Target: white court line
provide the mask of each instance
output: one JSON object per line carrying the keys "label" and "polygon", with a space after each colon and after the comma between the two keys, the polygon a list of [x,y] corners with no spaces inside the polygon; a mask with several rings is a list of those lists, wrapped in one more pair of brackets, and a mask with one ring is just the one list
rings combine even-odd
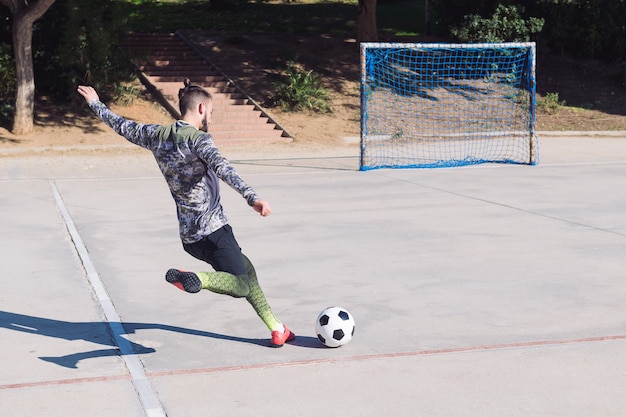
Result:
{"label": "white court line", "polygon": [[56,202],[86,273],[87,278],[93,289],[121,353],[120,355],[130,373],[132,381],[147,417],[166,417],[166,414],[155,392],[148,381],[141,361],[133,351],[130,342],[121,335],[125,333],[121,321],[99,275],[90,259],[88,252],[69,213],[66,208],[54,181],[50,179],[49,183]]}
{"label": "white court line", "polygon": [[609,160],[605,161],[598,161],[576,162],[563,162],[545,163],[541,163],[536,166],[551,166],[549,167],[558,166],[587,166],[610,165],[617,165],[626,164],[626,160]]}

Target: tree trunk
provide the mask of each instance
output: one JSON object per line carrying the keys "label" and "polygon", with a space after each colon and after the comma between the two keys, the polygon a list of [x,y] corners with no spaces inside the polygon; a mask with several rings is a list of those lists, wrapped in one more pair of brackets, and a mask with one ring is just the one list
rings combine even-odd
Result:
{"label": "tree trunk", "polygon": [[358,3],[357,26],[357,39],[358,43],[365,42],[374,42],[378,41],[377,33],[376,12],[376,0],[359,0]]}
{"label": "tree trunk", "polygon": [[33,26],[27,19],[19,18],[20,14],[16,14],[13,25],[13,40],[16,69],[16,83],[17,91],[15,105],[15,111],[13,123],[13,133],[17,135],[23,135],[31,133],[34,129],[34,107],[35,89],[32,50],[32,44]]}
{"label": "tree trunk", "polygon": [[15,105],[15,111],[12,132],[17,135],[31,134],[34,129],[34,109],[35,89],[32,48],[33,25],[48,9],[56,0],[40,0],[36,1],[16,0],[0,0],[0,2],[10,8],[13,14],[12,36],[16,70],[16,83],[17,91]]}

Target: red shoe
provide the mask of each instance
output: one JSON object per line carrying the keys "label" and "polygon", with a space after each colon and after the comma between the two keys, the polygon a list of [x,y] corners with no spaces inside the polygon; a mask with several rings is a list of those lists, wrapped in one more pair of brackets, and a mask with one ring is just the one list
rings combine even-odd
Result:
{"label": "red shoe", "polygon": [[272,331],[271,338],[271,346],[277,348],[281,347],[287,342],[293,341],[297,336],[292,332],[284,325],[284,333],[277,330]]}

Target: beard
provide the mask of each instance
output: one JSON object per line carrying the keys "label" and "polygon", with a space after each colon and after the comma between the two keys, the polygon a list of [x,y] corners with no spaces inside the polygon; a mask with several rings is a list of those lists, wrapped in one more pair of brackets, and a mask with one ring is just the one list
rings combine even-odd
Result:
{"label": "beard", "polygon": [[205,115],[204,119],[202,121],[200,128],[201,131],[208,132],[208,124],[207,115]]}

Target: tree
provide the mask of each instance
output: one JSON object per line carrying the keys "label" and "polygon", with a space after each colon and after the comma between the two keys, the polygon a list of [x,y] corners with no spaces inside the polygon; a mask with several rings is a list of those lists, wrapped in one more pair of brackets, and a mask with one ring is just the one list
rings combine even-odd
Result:
{"label": "tree", "polygon": [[376,4],[377,0],[358,0],[357,27],[357,42],[376,42],[378,39],[377,33],[376,12]]}
{"label": "tree", "polygon": [[16,70],[16,90],[15,111],[12,132],[18,136],[33,132],[35,86],[33,65],[32,42],[34,22],[44,15],[44,14],[56,0],[0,0],[0,2],[9,8],[13,16],[12,33],[12,39]]}

